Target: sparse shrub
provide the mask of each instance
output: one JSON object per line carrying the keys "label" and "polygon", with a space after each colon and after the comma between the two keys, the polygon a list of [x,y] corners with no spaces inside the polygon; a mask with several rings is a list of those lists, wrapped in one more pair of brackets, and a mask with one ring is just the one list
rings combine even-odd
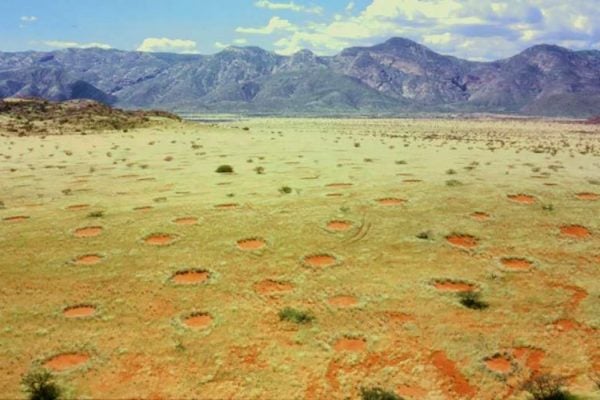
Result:
{"label": "sparse shrub", "polygon": [[395,161],[395,164],[400,165],[404,165],[408,163],[404,160],[397,160],[399,161]]}
{"label": "sparse shrub", "polygon": [[94,212],[90,212],[87,216],[89,218],[100,218],[104,216],[104,211],[92,211]]}
{"label": "sparse shrub", "polygon": [[257,166],[254,170],[257,174],[264,174],[265,168],[261,166]]}
{"label": "sparse shrub", "polygon": [[489,304],[482,300],[481,300],[479,292],[467,291],[468,292],[463,292],[459,294],[459,302],[465,307],[471,309],[480,310],[488,308]]}
{"label": "sparse shrub", "polygon": [[354,145],[355,148],[359,148],[360,147],[360,143],[359,142],[355,142]]}
{"label": "sparse shrub", "polygon": [[305,324],[309,323],[314,320],[314,316],[311,313],[295,309],[290,307],[286,307],[279,312],[279,317],[281,321],[285,321],[292,322],[298,324]]}
{"label": "sparse shrub", "polygon": [[461,181],[452,179],[453,180],[450,180],[446,181],[446,185],[450,187],[462,186],[464,184]]}
{"label": "sparse shrub", "polygon": [[432,235],[430,231],[423,231],[425,232],[421,232],[415,236],[419,239],[426,240],[427,240],[431,239]]}
{"label": "sparse shrub", "polygon": [[364,162],[373,162],[373,159],[371,158],[364,158]]}
{"label": "sparse shrub", "polygon": [[251,129],[248,127],[243,127],[242,129],[245,131],[249,131]]}
{"label": "sparse shrub", "polygon": [[54,378],[49,371],[35,371],[29,373],[23,377],[21,382],[24,387],[24,391],[27,393],[30,400],[56,400],[61,398],[61,388],[54,382]]}
{"label": "sparse shrub", "polygon": [[361,399],[364,400],[404,400],[399,396],[393,392],[389,391],[376,387],[374,388],[361,388]]}
{"label": "sparse shrub", "polygon": [[542,206],[542,209],[545,211],[553,211],[554,209],[554,208],[553,204],[546,204]]}
{"label": "sparse shrub", "polygon": [[564,385],[564,378],[559,377],[548,374],[543,374],[541,375],[533,376],[522,385],[523,389],[531,394],[533,400],[565,400],[574,399],[572,396],[562,390],[562,386]]}
{"label": "sparse shrub", "polygon": [[282,186],[279,190],[280,193],[285,194],[290,194],[292,192],[292,188],[288,186]]}
{"label": "sparse shrub", "polygon": [[233,167],[229,165],[220,165],[216,170],[217,173],[233,173]]}
{"label": "sparse shrub", "polygon": [[446,174],[451,175],[453,175],[457,173],[454,169],[448,169],[446,172]]}

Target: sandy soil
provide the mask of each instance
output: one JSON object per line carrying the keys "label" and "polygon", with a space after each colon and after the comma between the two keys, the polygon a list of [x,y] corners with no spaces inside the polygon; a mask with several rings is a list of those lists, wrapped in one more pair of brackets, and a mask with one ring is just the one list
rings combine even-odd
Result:
{"label": "sandy soil", "polygon": [[[411,399],[526,399],[520,385],[531,375],[547,372],[566,377],[569,390],[589,399],[600,398],[589,375],[600,372],[600,134],[598,126],[536,121],[254,119],[218,125],[164,122],[155,127],[82,136],[0,137],[0,393],[7,398],[24,398],[19,383],[22,375],[35,368],[51,368],[70,395],[85,398],[157,398],[330,399],[357,398],[361,387],[380,387]],[[310,311],[316,319],[301,325],[280,321],[278,314],[285,306]],[[482,311],[461,306],[458,294],[475,290],[490,306]],[[221,165],[232,165],[234,173],[220,174],[214,171]]]}

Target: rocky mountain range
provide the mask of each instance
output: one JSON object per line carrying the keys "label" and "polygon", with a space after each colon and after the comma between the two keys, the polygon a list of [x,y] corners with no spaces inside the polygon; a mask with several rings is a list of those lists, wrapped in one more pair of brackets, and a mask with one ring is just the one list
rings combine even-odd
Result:
{"label": "rocky mountain range", "polygon": [[600,51],[574,51],[554,45],[537,45],[509,58],[491,62],[473,62],[439,54],[411,40],[393,37],[384,43],[371,47],[352,47],[334,56],[320,57],[305,49],[290,56],[283,56],[255,47],[230,47],[214,55],[189,55],[94,49],[71,49],[49,52],[0,53],[0,97],[40,97],[52,100],[91,99],[125,108],[155,108],[183,112],[196,112],[289,115],[396,115],[418,112],[483,112],[554,116],[586,117],[600,114]]}

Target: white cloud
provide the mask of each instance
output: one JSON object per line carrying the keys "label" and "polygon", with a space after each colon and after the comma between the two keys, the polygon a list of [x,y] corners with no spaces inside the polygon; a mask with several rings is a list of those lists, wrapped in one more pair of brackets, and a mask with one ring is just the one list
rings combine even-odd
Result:
{"label": "white cloud", "polygon": [[214,46],[219,49],[224,49],[228,47],[229,47],[229,45],[218,41],[214,43]]}
{"label": "white cloud", "polygon": [[575,49],[597,48],[600,41],[600,29],[592,22],[600,20],[600,9],[594,1],[584,0],[532,0],[525,2],[518,0],[495,0],[488,2],[477,0],[371,0],[367,7],[357,10],[353,0],[346,8],[346,13],[333,14],[328,21],[311,21],[294,25],[292,29],[260,29],[262,34],[276,34],[274,46],[278,53],[289,54],[306,47],[320,54],[333,54],[348,46],[377,44],[393,36],[405,37],[427,45],[439,52],[465,58],[490,60],[511,56],[527,47],[541,43],[554,43],[566,45]]}
{"label": "white cloud", "polygon": [[272,34],[277,31],[293,31],[297,28],[291,23],[287,20],[276,16],[271,18],[269,22],[266,26],[257,28],[252,28],[240,27],[236,28],[236,32],[241,33],[250,34],[254,34],[267,35]]}
{"label": "white cloud", "polygon": [[63,41],[51,40],[49,41],[43,41],[42,43],[47,46],[53,48],[63,49],[70,48],[78,48],[80,49],[91,48],[109,49],[113,48],[109,45],[104,43],[91,42],[93,43],[82,43],[70,41]]}
{"label": "white cloud", "polygon": [[244,38],[238,38],[233,41],[234,44],[239,45],[243,45],[248,43],[248,40]]}
{"label": "white cloud", "polygon": [[313,14],[323,14],[323,8],[318,6],[313,6],[309,7],[297,4],[293,2],[284,3],[274,2],[267,0],[258,0],[253,4],[260,8],[265,8],[273,10],[285,10],[297,12],[303,12]]}
{"label": "white cloud", "polygon": [[39,19],[35,16],[21,16],[20,19],[23,22],[28,23],[32,23],[38,20]]}
{"label": "white cloud", "polygon": [[137,49],[137,51],[144,52],[166,52],[188,54],[193,54],[198,53],[197,44],[195,41],[182,39],[157,38],[150,37],[143,40]]}

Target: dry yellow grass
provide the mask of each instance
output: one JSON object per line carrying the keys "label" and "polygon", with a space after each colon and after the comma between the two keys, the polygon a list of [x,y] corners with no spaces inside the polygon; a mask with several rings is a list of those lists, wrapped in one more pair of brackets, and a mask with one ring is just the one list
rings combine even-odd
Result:
{"label": "dry yellow grass", "polygon": [[[600,201],[580,193],[600,193],[600,130],[594,126],[542,121],[255,119],[212,126],[164,121],[155,127],[94,135],[0,138],[0,250],[0,393],[7,398],[21,398],[20,376],[39,366],[57,369],[57,377],[70,395],[91,398],[357,398],[361,387],[379,386],[414,399],[524,399],[519,385],[537,370],[566,376],[571,392],[598,399],[589,375],[600,370]],[[467,287],[478,291],[490,307],[479,311],[462,308],[455,293]],[[300,325],[279,321],[278,312],[286,307],[310,311],[316,320]],[[590,235],[570,236],[560,229],[572,225],[585,227]],[[509,195],[533,196],[527,204],[511,201]],[[191,279],[197,274],[198,284],[173,279],[177,272]],[[217,166],[233,165],[233,174],[215,173]]]}

